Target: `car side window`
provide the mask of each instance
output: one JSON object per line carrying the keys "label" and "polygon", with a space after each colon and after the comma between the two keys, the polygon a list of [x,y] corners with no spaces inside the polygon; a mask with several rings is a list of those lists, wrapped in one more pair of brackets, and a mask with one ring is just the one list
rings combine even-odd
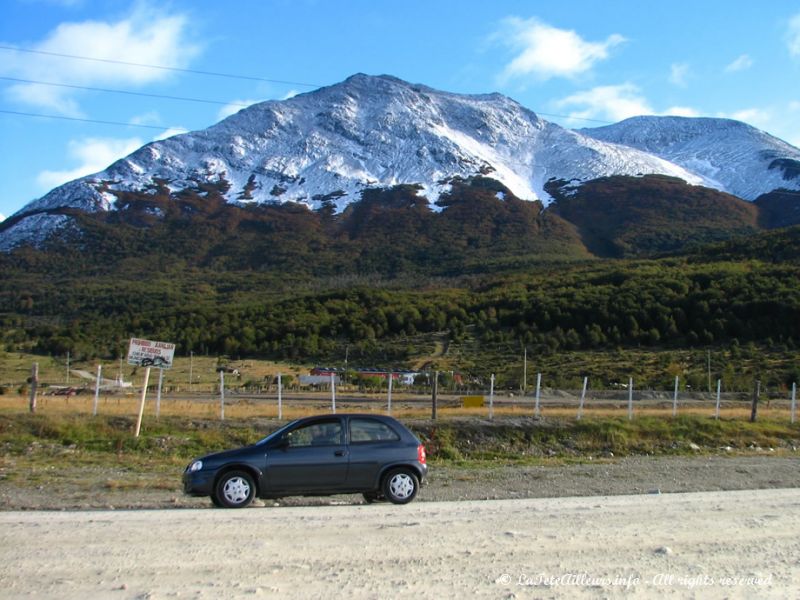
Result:
{"label": "car side window", "polygon": [[289,432],[285,436],[289,443],[289,447],[297,447],[339,445],[343,444],[343,429],[339,420],[331,420],[317,422],[296,428]]}
{"label": "car side window", "polygon": [[350,420],[350,437],[351,443],[361,443],[391,441],[397,441],[401,438],[391,427],[380,421],[372,419],[358,418],[354,418]]}

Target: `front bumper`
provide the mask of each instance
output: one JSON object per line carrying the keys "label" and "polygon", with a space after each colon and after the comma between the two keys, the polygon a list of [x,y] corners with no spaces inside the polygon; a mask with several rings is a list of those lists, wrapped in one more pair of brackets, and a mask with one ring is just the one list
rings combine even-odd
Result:
{"label": "front bumper", "polygon": [[185,471],[183,474],[183,485],[184,493],[191,496],[209,496],[213,493],[214,472],[201,469],[200,471],[191,472]]}

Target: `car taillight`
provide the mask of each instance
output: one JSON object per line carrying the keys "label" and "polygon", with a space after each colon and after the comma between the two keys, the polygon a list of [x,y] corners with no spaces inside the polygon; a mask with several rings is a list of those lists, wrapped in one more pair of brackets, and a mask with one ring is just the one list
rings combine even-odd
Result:
{"label": "car taillight", "polygon": [[425,448],[421,443],[418,447],[418,459],[419,463],[424,464],[426,463],[426,452]]}

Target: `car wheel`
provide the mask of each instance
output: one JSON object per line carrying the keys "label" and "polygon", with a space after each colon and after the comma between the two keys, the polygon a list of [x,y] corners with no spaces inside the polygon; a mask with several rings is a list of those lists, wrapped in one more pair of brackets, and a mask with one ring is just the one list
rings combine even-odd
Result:
{"label": "car wheel", "polygon": [[248,506],[252,501],[255,495],[255,485],[252,477],[247,473],[243,471],[231,471],[223,475],[216,484],[214,498],[215,504],[219,503],[219,506],[227,508],[242,508]]}
{"label": "car wheel", "polygon": [[387,500],[395,504],[404,504],[412,501],[415,497],[419,489],[419,480],[416,474],[407,469],[396,469],[388,473],[383,481],[383,494]]}

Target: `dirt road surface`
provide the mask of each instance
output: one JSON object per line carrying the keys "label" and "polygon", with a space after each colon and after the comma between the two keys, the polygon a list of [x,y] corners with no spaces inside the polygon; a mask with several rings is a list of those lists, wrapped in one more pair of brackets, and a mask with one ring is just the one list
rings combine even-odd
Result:
{"label": "dirt road surface", "polygon": [[155,598],[450,598],[454,597],[507,598],[772,598],[797,597],[800,582],[800,489],[772,490],[415,503],[405,506],[387,505],[269,506],[236,511],[207,509],[61,512],[41,511],[0,513],[0,593],[3,598],[116,599]]}

